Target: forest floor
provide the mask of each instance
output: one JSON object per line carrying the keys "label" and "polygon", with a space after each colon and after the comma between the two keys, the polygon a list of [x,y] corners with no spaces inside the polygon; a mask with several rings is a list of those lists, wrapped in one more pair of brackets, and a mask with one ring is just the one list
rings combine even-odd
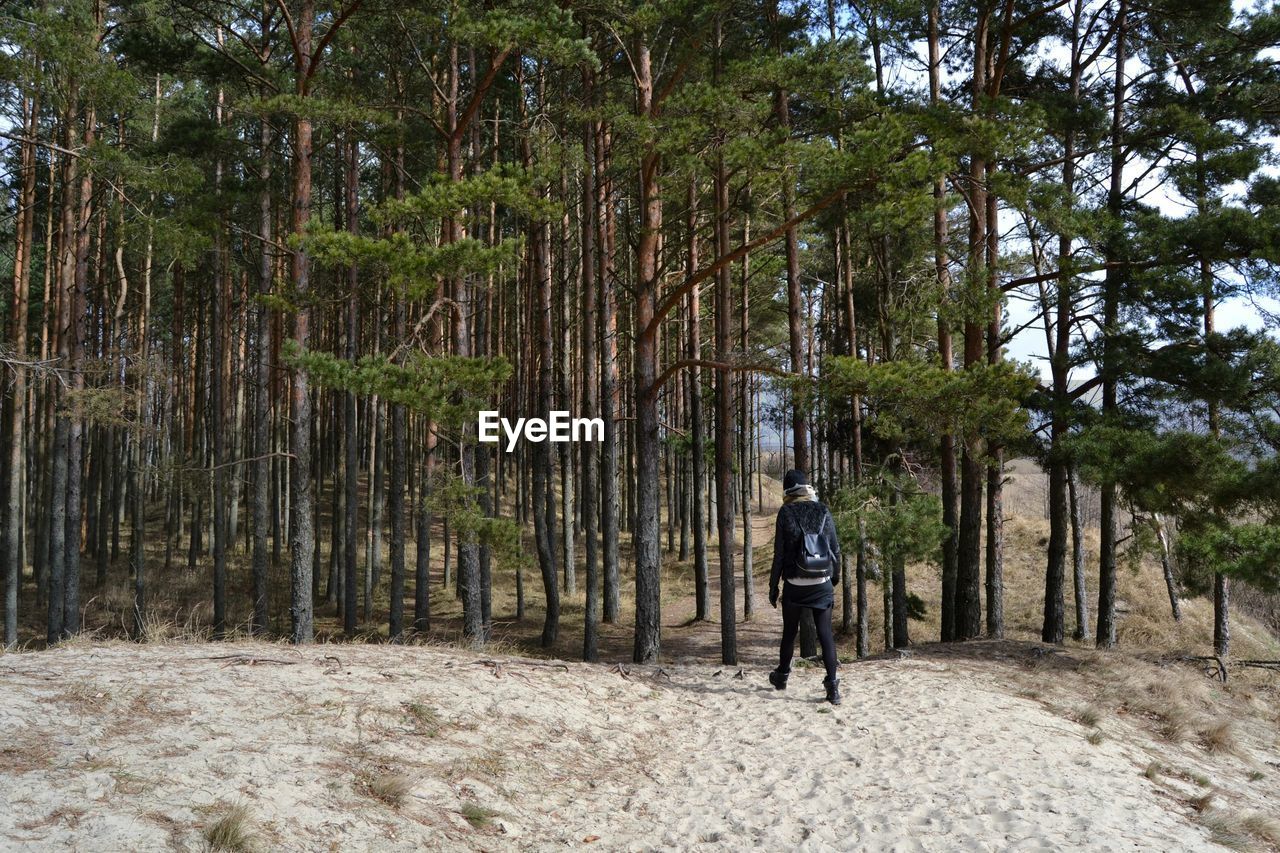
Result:
{"label": "forest floor", "polygon": [[[662,666],[630,666],[630,623],[601,626],[601,664],[571,663],[581,649],[581,594],[566,596],[559,638],[550,649],[539,648],[541,581],[526,574],[526,618],[514,619],[513,576],[495,574],[494,643],[482,654],[454,646],[459,607],[447,589],[432,593],[436,628],[422,646],[322,642],[307,648],[241,640],[210,644],[197,620],[172,624],[143,645],[111,639],[112,591],[98,597],[101,628],[46,652],[0,654],[0,849],[150,850],[286,850],[549,849],[584,845],[612,849],[1068,849],[1115,850],[1280,849],[1280,679],[1274,671],[1233,667],[1225,684],[1203,660],[1211,633],[1211,606],[1204,599],[1186,599],[1181,622],[1171,620],[1158,566],[1138,560],[1120,576],[1120,650],[1102,653],[1079,641],[1054,648],[1038,643],[1046,523],[1014,513],[1006,523],[1006,640],[955,644],[919,643],[937,635],[936,567],[910,566],[909,584],[926,606],[907,652],[882,651],[878,586],[871,585],[872,658],[854,660],[849,637],[840,639],[844,704],[822,704],[821,671],[801,662],[786,693],[767,687],[781,621],[765,599],[776,496],[770,491],[753,523],[755,612],[737,625],[739,665],[719,666],[720,625],[694,619],[690,562],[664,561]],[[1280,642],[1242,615],[1233,621],[1235,658],[1280,658]],[[719,613],[716,551],[710,550],[712,618]],[[1007,506],[1033,508],[1014,474]],[[324,615],[321,636],[336,640],[331,615]]]}

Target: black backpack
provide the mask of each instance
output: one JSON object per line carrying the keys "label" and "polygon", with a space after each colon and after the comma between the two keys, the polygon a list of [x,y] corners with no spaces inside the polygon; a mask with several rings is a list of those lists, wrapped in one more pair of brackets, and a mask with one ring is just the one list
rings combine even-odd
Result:
{"label": "black backpack", "polygon": [[[825,579],[832,573],[833,561],[825,536],[820,532],[807,532],[797,518],[796,523],[800,527],[801,535],[798,558],[796,564],[798,577],[806,579]],[[825,515],[822,522],[825,526]]]}

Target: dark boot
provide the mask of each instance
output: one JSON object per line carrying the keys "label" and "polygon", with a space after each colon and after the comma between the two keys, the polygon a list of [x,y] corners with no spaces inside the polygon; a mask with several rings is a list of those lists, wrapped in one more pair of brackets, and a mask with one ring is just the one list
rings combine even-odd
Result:
{"label": "dark boot", "polygon": [[826,691],[826,701],[833,705],[837,705],[841,704],[841,696],[839,690],[839,678],[830,678],[823,681]]}
{"label": "dark boot", "polygon": [[768,675],[770,683],[778,690],[786,690],[789,672],[782,672],[775,670]]}

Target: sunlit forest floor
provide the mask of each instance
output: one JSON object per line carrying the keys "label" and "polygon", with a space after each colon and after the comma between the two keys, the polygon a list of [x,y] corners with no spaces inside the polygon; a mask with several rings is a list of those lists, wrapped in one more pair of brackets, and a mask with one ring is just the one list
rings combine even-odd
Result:
{"label": "sunlit forest floor", "polygon": [[[597,842],[603,847],[992,849],[1280,849],[1280,673],[1234,666],[1224,684],[1210,662],[1211,608],[1203,599],[1184,600],[1182,622],[1172,621],[1158,565],[1144,561],[1120,573],[1120,650],[1103,654],[1073,640],[1060,650],[1038,643],[1047,522],[1018,512],[1038,506],[1014,474],[1006,501],[1006,641],[937,644],[937,567],[910,566],[909,588],[924,601],[924,619],[911,622],[913,649],[884,653],[878,585],[870,584],[872,658],[857,662],[851,637],[840,637],[844,705],[822,705],[819,669],[800,668],[785,694],[767,688],[781,622],[766,597],[777,484],[769,481],[762,512],[754,517],[755,613],[738,627],[739,666],[720,666],[719,624],[694,621],[692,563],[665,561],[662,663],[656,667],[631,666],[630,580],[624,576],[621,623],[602,627],[602,664],[580,664],[582,595],[567,596],[556,646],[540,649],[542,589],[535,565],[525,569],[526,615],[516,621],[513,570],[494,573],[494,642],[481,653],[458,647],[460,606],[435,578],[432,634],[410,646],[344,644],[332,609],[318,608],[323,645],[307,648],[233,638],[208,645],[207,568],[155,573],[151,643],[119,640],[128,610],[127,563],[116,564],[108,587],[85,592],[87,633],[50,652],[0,655],[0,773],[10,794],[0,805],[0,848],[309,850],[546,849]],[[1233,621],[1234,657],[1280,659],[1280,645],[1255,621],[1238,614]],[[247,620],[247,558],[233,557],[233,619]],[[284,566],[274,575],[275,613],[284,613]],[[716,551],[710,551],[713,618],[719,611]],[[386,599],[376,602],[375,618],[384,624]]]}

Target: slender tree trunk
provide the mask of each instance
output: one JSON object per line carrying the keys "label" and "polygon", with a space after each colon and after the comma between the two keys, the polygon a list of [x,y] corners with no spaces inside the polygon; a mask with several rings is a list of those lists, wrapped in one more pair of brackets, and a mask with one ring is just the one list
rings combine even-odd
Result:
{"label": "slender tree trunk", "polygon": [[[311,473],[312,465],[311,441],[312,419],[309,380],[306,369],[298,365],[293,371],[291,387],[292,431],[291,497],[293,520],[290,529],[291,565],[291,638],[296,644],[310,643],[314,637],[313,564],[316,546]],[[309,112],[304,109],[298,111],[295,121],[293,192],[293,233],[298,241],[304,236],[311,214],[312,180],[312,122]],[[299,306],[295,316],[294,341],[299,350],[306,350],[310,341],[310,270],[309,258],[303,245],[299,243],[292,251],[291,281],[294,298]],[[296,20],[295,73],[298,78],[296,94],[304,98],[308,93],[308,75],[311,71],[312,33],[315,20],[315,0],[302,0]]]}
{"label": "slender tree trunk", "polygon": [[[942,545],[942,588],[940,614],[942,642],[955,640],[955,612],[958,533],[957,526],[957,461],[954,435],[946,433],[941,436],[939,448],[942,510],[942,520],[947,529]],[[933,183],[934,206],[933,217],[934,262],[940,305],[950,302],[951,281],[948,260],[948,217],[945,178],[939,175]],[[941,101],[941,45],[940,26],[941,2],[932,0],[928,13],[928,38],[930,103],[936,107]],[[954,359],[950,319],[940,310],[938,316],[938,341],[939,359],[943,370],[952,371]]]}
{"label": "slender tree trunk", "polygon": [[1173,563],[1173,554],[1167,522],[1159,513],[1152,515],[1152,524],[1159,543],[1161,563],[1172,615],[1175,621],[1181,621],[1180,603]]}
{"label": "slender tree trunk", "polygon": [[[1117,488],[1114,481],[1104,479],[1100,491],[1100,552],[1098,617],[1095,642],[1098,648],[1112,648],[1116,641],[1115,608],[1116,586],[1116,518]],[[1110,183],[1107,202],[1108,213],[1114,219],[1117,231],[1122,211],[1123,175],[1125,156],[1122,137],[1125,93],[1125,66],[1127,58],[1128,0],[1119,0],[1115,40],[1115,82],[1113,94],[1110,152]],[[1112,265],[1107,269],[1103,286],[1102,403],[1103,420],[1115,419],[1118,409],[1117,401],[1119,316],[1122,284],[1120,267]],[[1106,261],[1118,261],[1119,248],[1116,237],[1111,237],[1106,246]]]}
{"label": "slender tree trunk", "polygon": [[1072,545],[1073,579],[1076,614],[1076,626],[1073,636],[1075,640],[1086,641],[1090,638],[1088,606],[1085,578],[1085,551],[1083,529],[1082,509],[1078,494],[1077,478],[1073,465],[1068,471],[1068,493],[1069,497]]}
{"label": "slender tree trunk", "polygon": [[[654,322],[660,275],[658,259],[659,235],[662,223],[662,204],[660,188],[660,155],[651,145],[641,156],[639,175],[639,231],[636,254],[637,272],[634,321],[636,330],[633,360],[634,381],[636,478],[636,522],[634,528],[636,603],[633,660],[639,664],[657,660],[660,646],[661,600],[660,596],[661,562],[659,531],[659,442],[657,368],[657,326]],[[642,36],[635,50],[636,65],[637,113],[645,121],[652,117],[654,93],[650,49]]]}
{"label": "slender tree trunk", "polygon": [[[357,417],[358,401],[354,390],[343,393],[343,434],[344,464],[342,480],[344,492],[343,549],[343,628],[348,637],[354,636],[358,627],[358,596],[359,592],[358,549],[360,538],[358,534],[359,428]],[[357,208],[357,178],[358,158],[357,145],[348,132],[343,144],[344,160],[344,216],[347,232],[358,235]],[[360,317],[358,268],[353,263],[346,271],[347,298],[345,332],[346,358],[353,364],[359,355]]]}
{"label": "slender tree trunk", "polygon": [[612,180],[608,172],[611,159],[611,131],[602,122],[598,137],[596,172],[598,209],[602,215],[599,278],[601,313],[601,401],[604,424],[604,439],[601,456],[601,520],[603,584],[603,621],[610,625],[618,622],[620,611],[619,546],[620,528],[618,440],[619,397],[621,388],[618,369],[617,284],[615,277],[615,251],[616,226]]}
{"label": "slender tree trunk", "polygon": [[[702,490],[706,482],[705,447],[703,439],[705,428],[703,422],[701,368],[694,364],[687,370],[687,380],[690,416],[689,427],[693,489],[691,521],[693,540],[695,591],[695,617],[699,622],[710,618],[710,591],[705,522],[703,516]],[[687,359],[701,360],[701,317],[699,287],[691,289],[687,298],[688,326]],[[699,260],[698,244],[697,189],[696,182],[691,180],[689,190],[688,247],[686,257],[686,275],[691,276],[697,271]]]}
{"label": "slender tree trunk", "polygon": [[16,240],[13,268],[13,294],[10,317],[10,338],[15,362],[9,404],[9,441],[7,492],[3,534],[5,605],[3,649],[13,648],[18,642],[18,595],[23,573],[24,504],[23,485],[23,468],[27,449],[24,436],[27,402],[27,373],[22,364],[27,355],[28,301],[36,195],[35,139],[38,133],[38,98],[24,95],[22,99],[24,140],[20,155],[21,188],[17,201],[17,211],[14,229]]}
{"label": "slender tree trunk", "polygon": [[[957,549],[954,640],[966,640],[979,636],[982,630],[981,597],[981,543],[983,483],[982,443],[979,437],[967,434],[964,438],[960,477],[960,514]],[[985,287],[986,273],[988,213],[985,159],[975,151],[969,155],[969,230],[968,261],[972,288]],[[990,9],[983,7],[980,11],[974,36],[975,53],[973,61],[972,105],[975,112],[983,112],[986,97]],[[968,308],[964,322],[964,365],[966,369],[982,362],[984,354],[984,325],[978,322],[974,309]]]}
{"label": "slender tree trunk", "polygon": [[[751,503],[751,484],[754,473],[751,453],[755,428],[751,415],[752,407],[752,376],[744,373],[740,382],[739,476],[740,490],[740,505],[743,522],[743,555],[742,562],[744,621],[749,621],[754,614],[753,539]],[[750,254],[743,255],[741,277],[740,335],[739,346],[744,358],[749,351],[750,313]],[[743,244],[750,242],[750,218],[745,216],[743,226]]]}
{"label": "slender tree trunk", "polygon": [[[543,647],[552,647],[558,634],[559,600],[558,576],[552,530],[555,522],[555,504],[551,484],[551,451],[549,442],[543,440],[534,446],[533,481],[535,535],[546,600],[546,609],[542,638]],[[540,364],[538,380],[538,415],[546,420],[552,407],[553,371],[551,333],[552,290],[549,247],[544,244],[545,230],[543,224],[533,224],[530,251],[533,266],[531,272],[534,277],[538,296],[537,333],[540,350]]]}
{"label": "slender tree trunk", "polygon": [[[210,390],[208,423],[212,441],[212,535],[214,620],[213,633],[216,638],[222,636],[226,629],[227,619],[226,585],[227,575],[226,509],[227,505],[226,430],[226,375],[225,371],[227,335],[226,330],[229,325],[229,289],[226,285],[230,274],[226,267],[226,259],[223,214],[220,208],[212,251],[213,289],[210,323]],[[225,166],[221,156],[215,162],[214,187],[216,202],[221,208],[222,183]],[[218,128],[223,124],[225,93],[220,86],[216,94],[215,119]],[[223,42],[223,33],[219,26],[217,36],[219,43]]]}
{"label": "slender tree trunk", "polygon": [[[598,409],[597,316],[596,240],[599,221],[595,180],[596,162],[600,154],[596,149],[596,121],[589,119],[583,123],[583,143],[586,160],[582,175],[581,222],[582,314],[581,323],[583,379],[582,405],[584,418],[596,418]],[[598,637],[600,614],[597,495],[599,482],[596,447],[591,441],[582,443],[582,479],[581,490],[585,561],[585,590],[583,658],[586,662],[599,660]],[[589,104],[594,104],[595,72],[585,67],[582,74],[586,99]]]}
{"label": "slender tree trunk", "polygon": [[[79,413],[72,413],[67,419],[65,543],[63,634],[69,636],[79,633],[81,626],[80,601],[82,518],[82,486],[84,422]],[[69,387],[73,401],[85,388],[85,323],[91,231],[93,216],[93,173],[87,169],[80,172],[73,273],[71,277],[72,288],[67,300],[70,308],[68,328],[67,367],[70,373]],[[85,147],[93,146],[95,139],[96,112],[91,106],[86,110],[82,140]],[[101,21],[95,16],[95,23],[100,30]]]}
{"label": "slender tree trunk", "polygon": [[[1003,522],[1003,447],[991,442],[988,451],[986,529],[986,590],[987,598],[986,629],[988,638],[997,639],[1004,637]],[[987,360],[989,365],[997,365],[1002,359],[1001,330],[1001,294],[995,274],[998,260],[998,247],[999,235],[997,201],[995,194],[988,191],[986,196],[988,208],[987,221],[987,291],[991,306],[991,318],[987,328]],[[995,163],[987,163],[989,186],[992,182],[992,177],[996,170]]]}
{"label": "slender tree trunk", "polygon": [[[737,663],[735,568],[734,551],[733,433],[734,429],[733,394],[733,377],[725,366],[716,370],[715,396],[716,416],[714,451],[717,506],[717,523],[720,584],[720,607],[722,663],[729,665]],[[730,338],[732,293],[730,264],[722,264],[717,273],[716,280],[715,350],[717,363],[725,364],[730,356]],[[715,239],[717,258],[725,258],[729,253],[729,188],[722,152],[717,152],[715,170]],[[716,74],[718,79],[720,58],[721,22],[717,17],[716,28],[717,49]]]}
{"label": "slender tree trunk", "polygon": [[272,165],[272,129],[269,121],[263,118],[260,129],[259,176],[262,183],[259,199],[259,234],[261,245],[258,273],[258,292],[260,300],[256,310],[256,338],[254,415],[253,420],[255,459],[253,464],[252,525],[252,553],[253,601],[252,631],[256,636],[270,633],[268,553],[269,514],[272,464],[271,414],[272,384],[271,376],[272,328],[270,311],[265,301],[272,291],[274,272],[270,248],[273,240],[273,217],[271,185]]}

